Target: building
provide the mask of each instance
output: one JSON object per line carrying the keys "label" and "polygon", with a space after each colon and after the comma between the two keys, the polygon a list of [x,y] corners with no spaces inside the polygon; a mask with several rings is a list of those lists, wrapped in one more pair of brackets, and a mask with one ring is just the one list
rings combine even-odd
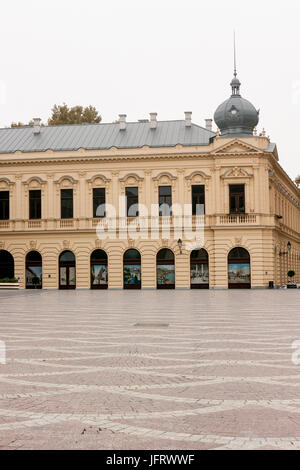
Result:
{"label": "building", "polygon": [[[190,289],[267,288],[271,280],[277,286],[288,282],[287,271],[292,268],[296,273],[296,281],[300,282],[300,191],[279,164],[276,146],[264,133],[257,135],[258,113],[252,104],[240,96],[240,83],[235,74],[231,83],[232,96],[219,106],[214,116],[218,131],[213,133],[211,120],[206,120],[205,128],[191,122],[191,112],[186,112],[184,121],[157,121],[157,113],[150,113],[150,121],[126,122],[126,115],[121,115],[118,123],[106,124],[41,127],[37,118],[33,127],[0,129],[0,278],[17,276],[22,288],[42,287],[46,289],[88,288],[103,289],[141,288],[145,289],[166,288]],[[185,221],[193,231],[200,219],[203,237],[192,242],[186,239],[184,231],[180,237],[179,219]],[[187,216],[180,217],[173,207],[183,208],[184,204],[192,210]],[[103,232],[107,236],[99,237],[99,226]]]}

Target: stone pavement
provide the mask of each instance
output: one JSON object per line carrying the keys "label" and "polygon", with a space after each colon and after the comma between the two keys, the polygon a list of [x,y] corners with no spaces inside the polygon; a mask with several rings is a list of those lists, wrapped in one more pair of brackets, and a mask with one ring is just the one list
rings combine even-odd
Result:
{"label": "stone pavement", "polygon": [[0,292],[0,340],[6,343],[6,364],[0,364],[0,449],[280,449],[300,449],[300,365],[293,364],[292,353],[300,356],[292,347],[293,342],[300,339],[300,291],[274,290],[254,291],[33,291]]}

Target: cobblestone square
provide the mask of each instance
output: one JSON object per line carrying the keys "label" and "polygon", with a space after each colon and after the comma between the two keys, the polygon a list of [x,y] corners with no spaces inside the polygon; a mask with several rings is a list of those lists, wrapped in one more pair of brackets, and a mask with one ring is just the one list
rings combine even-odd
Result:
{"label": "cobblestone square", "polygon": [[300,290],[198,291],[53,291],[0,291],[0,340],[6,344],[6,364],[0,364],[0,449],[300,449],[300,367],[292,359],[300,356],[292,346],[300,337]]}

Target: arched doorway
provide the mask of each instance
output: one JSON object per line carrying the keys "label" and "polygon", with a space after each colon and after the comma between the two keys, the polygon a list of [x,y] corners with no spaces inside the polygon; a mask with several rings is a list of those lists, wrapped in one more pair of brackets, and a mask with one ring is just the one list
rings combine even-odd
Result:
{"label": "arched doorway", "polygon": [[209,260],[207,251],[203,249],[198,249],[200,250],[195,250],[191,252],[190,259],[190,275],[191,289],[209,289]]}
{"label": "arched doorway", "polygon": [[228,285],[229,289],[250,289],[251,287],[250,255],[249,252],[243,248],[238,247],[231,250],[228,256]]}
{"label": "arched doorway", "polygon": [[107,256],[106,252],[102,250],[98,249],[92,252],[90,260],[91,264],[91,289],[107,289],[108,285]]}
{"label": "arched doorway", "polygon": [[8,278],[10,279],[14,278],[14,259],[13,257],[8,251],[4,250],[0,250],[0,279]]}
{"label": "arched doorway", "polygon": [[141,257],[140,252],[134,249],[129,249],[124,253],[123,260],[123,269],[124,289],[141,289]]}
{"label": "arched doorway", "polygon": [[42,288],[42,258],[40,253],[36,251],[32,251],[26,254],[26,289]]}
{"label": "arched doorway", "polygon": [[173,252],[169,249],[161,249],[157,254],[156,260],[157,282],[157,289],[175,289],[175,273],[174,256]]}
{"label": "arched doorway", "polygon": [[59,289],[76,289],[76,265],[75,256],[72,251],[66,250],[61,253],[59,257]]}

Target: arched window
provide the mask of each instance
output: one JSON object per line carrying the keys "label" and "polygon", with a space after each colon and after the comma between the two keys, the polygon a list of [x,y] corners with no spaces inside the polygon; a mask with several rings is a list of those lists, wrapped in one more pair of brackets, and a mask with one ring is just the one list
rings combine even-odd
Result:
{"label": "arched window", "polygon": [[59,261],[59,289],[76,289],[76,265],[75,256],[73,252],[66,250],[60,254]]}
{"label": "arched window", "polygon": [[129,249],[124,253],[123,260],[123,269],[124,289],[141,289],[141,256],[138,250],[133,249]]}
{"label": "arched window", "polygon": [[8,278],[10,279],[14,278],[14,259],[13,257],[8,251],[4,250],[0,250],[0,279]]}
{"label": "arched window", "polygon": [[107,256],[106,252],[102,250],[98,249],[92,252],[90,260],[91,264],[91,289],[107,289],[108,285]]}
{"label": "arched window", "polygon": [[240,247],[236,247],[229,252],[228,259],[228,285],[229,289],[250,289],[251,287],[250,255],[248,251]]}
{"label": "arched window", "polygon": [[26,289],[42,288],[42,257],[40,253],[36,251],[32,251],[26,254]]}
{"label": "arched window", "polygon": [[175,272],[174,257],[174,253],[169,249],[161,249],[157,254],[156,260],[157,282],[157,289],[175,289]]}
{"label": "arched window", "polygon": [[207,251],[203,249],[198,249],[200,250],[195,250],[191,252],[190,259],[190,269],[191,289],[209,289],[209,264],[208,255]]}

